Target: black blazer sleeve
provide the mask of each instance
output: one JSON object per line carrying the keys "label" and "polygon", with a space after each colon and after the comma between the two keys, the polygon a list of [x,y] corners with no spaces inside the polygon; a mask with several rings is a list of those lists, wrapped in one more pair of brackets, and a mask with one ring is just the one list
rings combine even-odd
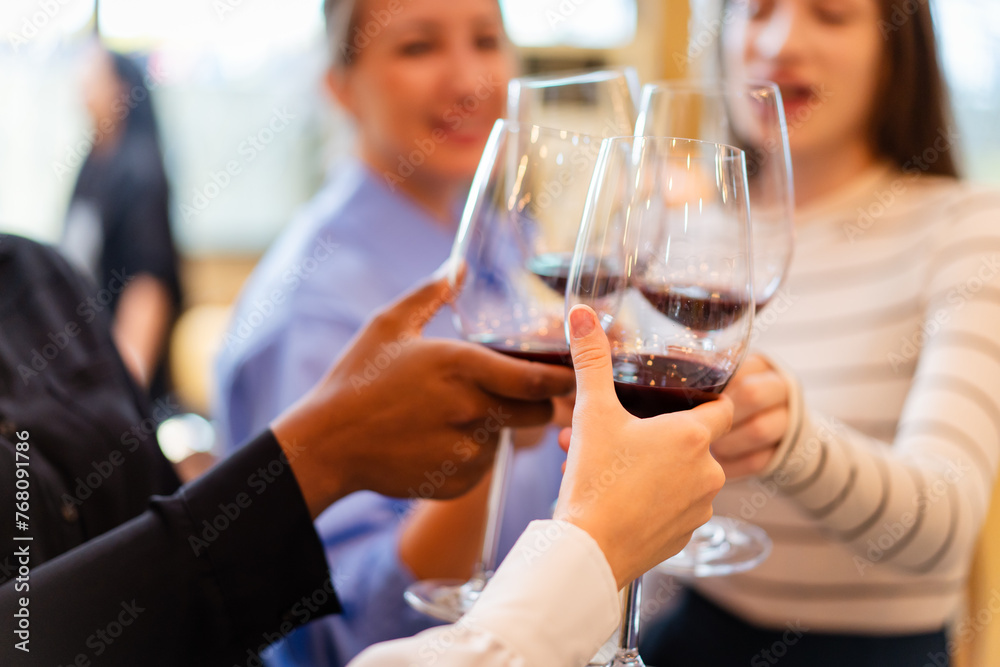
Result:
{"label": "black blazer sleeve", "polygon": [[[322,548],[288,461],[269,430],[192,484],[167,497],[154,497],[146,512],[119,527],[35,568],[17,591],[19,576],[0,587],[0,616],[3,620],[0,665],[258,665],[257,652],[301,624],[339,609]],[[21,638],[9,631],[23,603],[27,599],[30,654],[14,648]],[[13,513],[13,478],[0,484],[0,511]],[[0,441],[0,471],[13,471],[13,445],[8,439]],[[30,551],[31,542],[18,542],[16,548]]]}

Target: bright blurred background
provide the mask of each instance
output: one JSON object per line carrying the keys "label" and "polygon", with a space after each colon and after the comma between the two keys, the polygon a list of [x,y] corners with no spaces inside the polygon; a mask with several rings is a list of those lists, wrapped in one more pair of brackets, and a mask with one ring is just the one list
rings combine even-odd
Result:
{"label": "bright blurred background", "polygon": [[[139,55],[146,67],[159,120],[172,195],[174,234],[184,258],[182,269],[187,315],[178,325],[181,367],[174,372],[186,403],[195,411],[206,412],[205,374],[214,338],[204,333],[224,326],[227,308],[260,255],[294,213],[320,187],[327,165],[351,146],[351,129],[320,89],[320,79],[326,64],[321,0],[5,0],[0,6],[0,229],[47,241],[57,241],[76,174],[90,147],[89,124],[80,96],[80,65],[95,34],[111,48]],[[714,50],[719,28],[716,0],[501,0],[509,35],[518,46],[523,74],[627,64],[636,68],[642,81],[691,75]],[[1000,125],[995,121],[1000,104],[1000,4],[995,0],[944,0],[936,2],[944,62],[964,143],[962,151],[967,174],[976,179],[1000,183]],[[243,166],[241,173],[228,179],[220,175],[234,159]],[[279,132],[267,128],[276,116],[287,120]]]}
{"label": "bright blurred background", "polygon": [[[175,236],[187,256],[253,256],[265,248],[287,221],[292,211],[316,190],[331,159],[350,145],[350,129],[321,92],[319,82],[326,60],[320,0],[288,0],[278,3],[255,0],[5,0],[0,7],[0,228],[47,240],[57,239],[76,172],[88,149],[88,124],[78,91],[79,60],[95,30],[112,49],[141,53],[147,62],[173,189]],[[694,0],[694,18],[685,0],[503,0],[509,36],[520,46],[524,73],[626,64],[636,67],[643,81],[685,75],[688,35],[697,36],[691,56],[714,47],[698,48],[717,33],[705,1]],[[1000,183],[1000,126],[994,121],[1000,104],[1000,4],[994,0],[949,0],[937,2],[943,57],[964,138],[977,137],[963,146],[967,170],[972,177]],[[276,110],[286,110],[293,120],[253,157],[244,140],[265,128]],[[211,176],[233,158],[247,163],[244,172],[217,193]]]}

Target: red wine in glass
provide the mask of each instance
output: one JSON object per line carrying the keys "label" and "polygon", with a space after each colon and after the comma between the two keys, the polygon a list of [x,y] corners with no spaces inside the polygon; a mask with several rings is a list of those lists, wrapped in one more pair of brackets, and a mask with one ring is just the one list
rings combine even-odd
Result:
{"label": "red wine in glass", "polygon": [[706,331],[716,331],[728,328],[743,316],[748,307],[747,298],[721,290],[714,290],[700,286],[673,286],[641,284],[639,290],[650,304],[661,313],[681,325],[695,330]]}
{"label": "red wine in glass", "polygon": [[715,399],[726,387],[730,374],[726,370],[692,360],[654,355],[640,355],[627,360],[623,359],[615,360],[613,364],[614,384],[617,396],[624,408],[636,417],[645,418],[685,410]]}
{"label": "red wine in glass", "polygon": [[565,344],[533,342],[526,344],[518,344],[505,337],[497,336],[477,338],[475,342],[479,343],[493,350],[518,359],[535,362],[564,366],[572,368],[572,358],[570,352]]}
{"label": "red wine in glass", "polygon": [[[566,292],[571,261],[573,257],[571,253],[547,253],[530,258],[528,262],[528,269],[554,291],[561,294]],[[605,264],[599,262],[595,257],[584,264],[581,273],[580,284],[589,287],[594,291],[593,298],[601,298],[619,289],[622,281],[618,273]]]}

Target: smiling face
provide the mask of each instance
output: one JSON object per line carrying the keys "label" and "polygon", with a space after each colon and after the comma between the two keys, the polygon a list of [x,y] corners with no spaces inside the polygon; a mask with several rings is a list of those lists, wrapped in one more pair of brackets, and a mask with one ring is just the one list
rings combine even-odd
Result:
{"label": "smiling face", "polygon": [[877,0],[731,0],[727,3],[731,14],[723,38],[724,66],[728,75],[770,80],[778,83],[784,100],[792,156],[815,156],[847,147],[870,144],[874,105],[882,76],[885,42],[878,29],[880,10]]}
{"label": "smiling face", "polygon": [[[329,76],[330,88],[359,125],[362,155],[380,169],[396,172],[401,158],[420,169],[423,175],[436,180],[467,181],[474,173],[494,121],[503,115],[508,81],[512,73],[513,63],[504,32],[497,0],[413,0],[401,3],[397,0],[358,0],[347,44],[355,49],[350,64],[334,66]],[[411,161],[414,150],[421,156]]]}

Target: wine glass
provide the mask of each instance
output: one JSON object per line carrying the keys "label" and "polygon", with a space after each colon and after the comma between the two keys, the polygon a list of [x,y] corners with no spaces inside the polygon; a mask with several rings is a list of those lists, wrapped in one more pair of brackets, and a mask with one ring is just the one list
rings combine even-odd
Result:
{"label": "wine glass", "polygon": [[[474,179],[451,255],[452,285],[461,292],[452,305],[457,328],[465,339],[521,359],[572,366],[563,326],[566,281],[588,189],[577,184],[590,184],[600,147],[599,140],[582,134],[501,120],[495,124]],[[416,609],[441,620],[455,622],[474,604],[496,567],[499,531],[513,449],[511,429],[501,431],[488,499],[486,529],[481,555],[470,581],[432,580],[416,582],[405,592],[405,599]],[[458,272],[463,264],[466,273],[460,286]]]}
{"label": "wine glass", "polygon": [[[754,301],[748,187],[744,152],[726,145],[663,137],[622,137],[604,140],[595,171],[567,283],[566,312],[579,302],[593,306],[610,338],[615,391],[622,404],[634,416],[645,418],[686,409],[716,398],[721,393],[745,356],[753,321]],[[642,578],[635,580],[627,589],[614,667],[643,666],[637,647]]]}
{"label": "wine glass", "polygon": [[[780,91],[775,84],[765,81],[693,81],[679,80],[649,84],[644,86],[635,135],[679,136],[736,146],[746,150],[751,218],[756,311],[760,313],[781,286],[790,265],[794,240],[792,175],[786,124]],[[761,529],[734,518],[718,516],[696,532],[688,546],[677,555],[663,563],[660,570],[668,574],[701,577],[728,575],[753,568],[770,554],[771,541]]]}
{"label": "wine glass", "polygon": [[643,88],[635,135],[683,137],[740,147],[747,154],[754,263],[755,302],[758,313],[765,307],[783,282],[790,264],[794,239],[793,213],[794,209],[793,182],[786,122],[780,90],[775,83],[764,81],[708,81],[676,80],[648,84]]}
{"label": "wine glass", "polygon": [[507,118],[523,123],[565,129],[600,138],[633,134],[636,118],[636,104],[639,88],[638,74],[633,67],[575,71],[515,78],[509,82]]}

